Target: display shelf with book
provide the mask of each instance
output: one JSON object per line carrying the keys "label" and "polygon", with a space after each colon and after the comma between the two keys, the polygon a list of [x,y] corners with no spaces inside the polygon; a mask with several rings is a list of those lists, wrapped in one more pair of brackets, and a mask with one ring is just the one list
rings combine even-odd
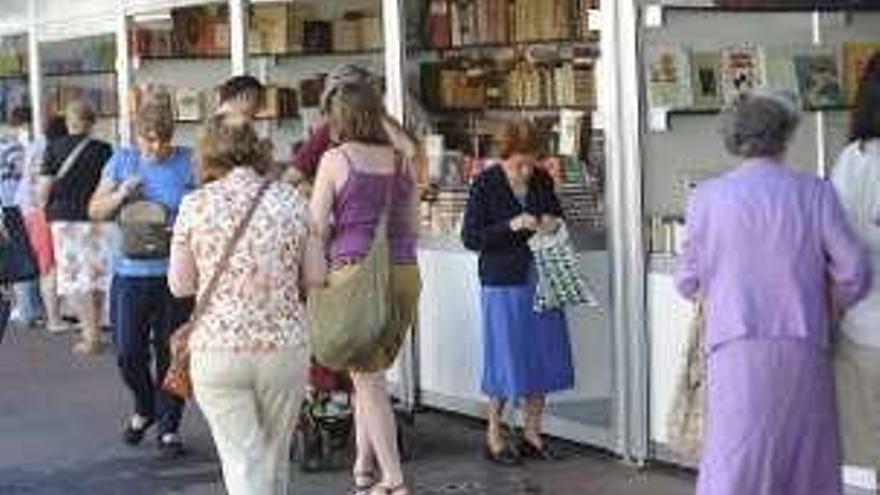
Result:
{"label": "display shelf with book", "polygon": [[761,13],[796,12],[880,12],[880,1],[876,0],[713,0],[659,0],[651,4],[664,9],[725,12],[732,13],[755,12]]}
{"label": "display shelf with book", "polygon": [[600,57],[598,15],[599,2],[574,0],[531,2],[527,0],[474,0],[468,1],[412,0],[421,6],[423,22],[408,25],[409,77],[434,130],[426,145],[427,169],[423,174],[422,226],[429,237],[457,236],[467,199],[469,184],[478,173],[496,163],[495,138],[506,122],[519,117],[535,121],[549,144],[541,164],[553,177],[575,237],[596,237],[579,234],[605,232],[603,133],[592,124],[598,108],[596,71]]}
{"label": "display shelf with book", "polygon": [[683,215],[686,202],[675,191],[682,190],[683,177],[696,174],[702,177],[712,177],[724,173],[738,162],[727,154],[718,133],[718,113],[742,93],[754,88],[781,90],[787,93],[804,114],[786,158],[793,168],[806,173],[826,175],[849,140],[849,115],[863,68],[870,57],[880,51],[879,13],[841,7],[836,13],[813,14],[812,8],[770,8],[760,11],[750,8],[739,10],[730,5],[706,5],[694,9],[682,8],[669,13],[661,22],[647,22],[658,13],[649,10],[661,4],[672,7],[690,7],[682,2],[660,2],[656,0],[640,0],[639,18],[645,130],[643,138],[645,218]]}
{"label": "display shelf with book", "polygon": [[116,45],[114,36],[106,35],[43,43],[40,45],[41,55],[41,73],[43,112],[47,115],[61,114],[69,103],[75,100],[83,100],[91,106],[99,119],[104,122],[101,127],[103,133],[101,137],[115,139],[115,125],[119,114],[116,66]]}
{"label": "display shelf with book", "polygon": [[17,107],[29,105],[29,93],[27,69],[27,41],[25,36],[6,36],[0,38],[0,126],[8,121],[12,110]]}

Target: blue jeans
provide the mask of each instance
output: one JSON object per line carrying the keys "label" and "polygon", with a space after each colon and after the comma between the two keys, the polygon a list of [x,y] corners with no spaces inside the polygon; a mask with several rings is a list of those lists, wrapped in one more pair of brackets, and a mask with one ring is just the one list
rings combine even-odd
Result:
{"label": "blue jeans", "polygon": [[133,394],[136,414],[157,420],[159,434],[177,432],[184,407],[183,401],[163,391],[161,387],[170,362],[169,339],[174,330],[188,320],[192,307],[192,300],[175,299],[168,289],[166,277],[128,277],[115,275],[112,283],[110,316],[118,364],[123,380]]}

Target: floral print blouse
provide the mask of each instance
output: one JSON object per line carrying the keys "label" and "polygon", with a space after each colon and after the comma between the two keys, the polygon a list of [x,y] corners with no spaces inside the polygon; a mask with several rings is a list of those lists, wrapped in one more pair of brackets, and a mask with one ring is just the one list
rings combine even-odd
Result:
{"label": "floral print blouse", "polygon": [[[300,295],[300,269],[307,237],[308,213],[306,201],[289,185],[275,182],[266,191],[248,227],[238,243],[206,311],[198,322],[190,338],[190,348],[195,351],[212,350],[258,353],[308,345],[304,330],[305,312]],[[174,229],[168,285],[177,296],[196,294],[200,298],[218,266],[223,251],[237,226],[245,216],[264,179],[250,168],[236,168],[221,180],[207,185],[187,196],[181,205]]]}

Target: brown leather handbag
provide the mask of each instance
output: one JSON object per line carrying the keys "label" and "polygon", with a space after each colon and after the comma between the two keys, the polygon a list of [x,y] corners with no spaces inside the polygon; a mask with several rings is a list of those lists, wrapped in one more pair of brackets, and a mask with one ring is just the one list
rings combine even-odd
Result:
{"label": "brown leather handbag", "polygon": [[267,180],[260,188],[252,202],[245,216],[239,224],[226,245],[218,265],[201,299],[197,301],[196,306],[188,322],[179,327],[173,334],[171,340],[171,362],[164,378],[162,387],[164,391],[182,399],[187,399],[192,396],[193,390],[190,371],[190,354],[188,344],[189,338],[197,322],[207,309],[211,299],[219,284],[219,280],[228,267],[229,261],[238,243],[248,226],[262,198],[272,182]]}

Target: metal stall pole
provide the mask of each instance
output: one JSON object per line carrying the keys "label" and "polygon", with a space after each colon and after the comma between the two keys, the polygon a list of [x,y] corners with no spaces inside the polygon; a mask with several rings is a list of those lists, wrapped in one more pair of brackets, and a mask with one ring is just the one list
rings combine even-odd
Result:
{"label": "metal stall pole", "polygon": [[117,121],[119,142],[120,146],[132,146],[132,114],[133,110],[129,97],[132,78],[132,65],[129,50],[128,38],[129,20],[124,8],[120,1],[117,16],[116,43],[117,94],[119,117]]}
{"label": "metal stall pole", "polygon": [[604,20],[602,42],[602,52],[608,62],[604,66],[604,86],[607,105],[606,124],[606,141],[608,176],[608,209],[612,270],[612,311],[615,340],[615,380],[617,395],[615,420],[616,426],[616,451],[628,461],[641,465],[648,457],[648,377],[645,308],[645,264],[642,233],[642,197],[641,142],[642,120],[640,109],[641,91],[639,82],[638,9],[635,0],[602,1]]}
{"label": "metal stall pole", "polygon": [[43,118],[41,58],[39,48],[37,22],[38,18],[37,7],[37,0],[29,0],[28,5],[28,26],[27,30],[28,48],[28,66],[30,99],[32,110],[32,129],[34,137],[42,134],[44,125]]}
{"label": "metal stall pole", "polygon": [[248,58],[248,47],[247,38],[248,34],[249,4],[249,0],[229,0],[230,24],[230,40],[231,72],[233,76],[242,75],[247,74]]}

